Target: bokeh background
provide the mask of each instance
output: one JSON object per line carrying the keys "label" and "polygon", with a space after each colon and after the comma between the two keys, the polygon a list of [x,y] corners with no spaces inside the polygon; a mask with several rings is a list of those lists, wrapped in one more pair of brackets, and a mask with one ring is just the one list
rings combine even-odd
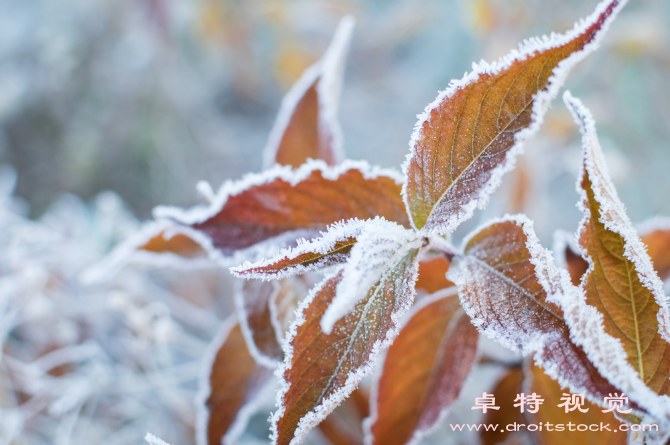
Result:
{"label": "bokeh background", "polygon": [[[453,78],[460,78],[474,60],[496,60],[527,37],[566,29],[593,10],[597,0],[86,0],[0,0],[0,201],[2,206],[0,255],[0,444],[138,443],[145,432],[152,431],[175,444],[193,443],[193,403],[200,361],[209,340],[231,310],[229,279],[216,270],[200,270],[197,275],[144,267],[126,270],[107,284],[96,287],[80,284],[79,275],[137,229],[157,204],[189,206],[200,202],[195,183],[207,179],[214,187],[261,168],[262,152],[282,97],[302,71],[322,55],[341,16],[352,14],[357,21],[346,70],[340,112],[346,156],[399,170],[417,116]],[[670,3],[664,0],[632,0],[611,28],[600,50],[578,65],[566,85],[593,110],[614,181],[634,223],[656,215],[670,215],[670,41]],[[484,219],[521,210],[535,220],[540,239],[550,247],[554,229],[574,231],[580,218],[574,184],[579,166],[579,143],[576,127],[559,98],[542,127],[485,211],[477,213],[457,237]]]}

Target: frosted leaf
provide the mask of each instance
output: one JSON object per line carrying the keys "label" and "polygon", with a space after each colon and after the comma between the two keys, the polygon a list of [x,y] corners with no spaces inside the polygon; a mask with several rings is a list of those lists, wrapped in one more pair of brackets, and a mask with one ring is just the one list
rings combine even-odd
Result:
{"label": "frosted leaf", "polygon": [[271,258],[258,261],[254,263],[246,262],[239,266],[230,268],[231,273],[239,278],[268,280],[275,279],[282,279],[346,262],[352,248],[368,223],[357,219],[353,219],[331,225],[326,232],[322,232],[320,237],[311,240],[299,239],[296,247],[281,250]]}
{"label": "frosted leaf", "polygon": [[258,363],[269,368],[274,369],[283,358],[283,352],[281,346],[287,328],[286,324],[301,297],[307,294],[305,283],[298,279],[287,279],[282,281],[266,282],[253,280],[248,282],[236,281],[235,298],[235,303],[241,327],[250,353]]}
{"label": "frosted leaf", "polygon": [[212,343],[204,360],[200,382],[200,392],[197,399],[198,413],[196,436],[198,445],[228,445],[234,443],[244,431],[250,417],[256,410],[264,389],[270,382],[271,370],[257,364],[250,354],[240,327],[233,317],[228,319]]}
{"label": "frosted leaf", "polygon": [[425,298],[412,309],[410,316],[388,351],[379,377],[375,384],[372,399],[372,416],[366,420],[366,443],[373,445],[396,445],[415,444],[436,427],[445,416],[458,396],[471,370],[477,355],[478,333],[460,306],[455,287]]}
{"label": "frosted leaf", "polygon": [[393,171],[372,167],[362,161],[346,161],[336,167],[329,167],[322,161],[309,161],[294,171],[286,166],[277,166],[258,174],[251,174],[238,181],[226,182],[218,192],[215,202],[206,207],[197,207],[187,211],[174,208],[160,207],[153,212],[157,219],[168,219],[197,231],[217,251],[216,258],[227,263],[239,264],[244,260],[266,257],[301,237],[312,238],[335,222],[353,218],[366,219],[380,216],[408,227],[409,223],[400,192],[401,177]]}
{"label": "frosted leaf", "polygon": [[208,239],[204,237],[199,233],[189,228],[170,221],[163,220],[154,222],[145,223],[140,230],[118,245],[106,257],[83,272],[81,278],[83,282],[89,284],[109,280],[127,265],[135,264],[184,269],[194,269],[212,267],[213,263],[209,259],[209,255],[215,255],[214,249]]}
{"label": "frosted leaf", "polygon": [[235,294],[235,302],[241,327],[250,353],[255,360],[261,365],[273,369],[283,358],[283,354],[277,338],[275,328],[272,322],[272,315],[270,311],[270,302],[280,290],[280,284],[276,282],[251,281],[245,282],[237,280]]}
{"label": "frosted leaf", "polygon": [[354,24],[354,20],[350,15],[341,20],[330,45],[323,58],[307,69],[301,77],[283,99],[281,107],[264,152],[264,168],[269,168],[275,163],[297,167],[310,159],[321,159],[330,165],[335,165],[342,161],[342,133],[337,117],[337,113],[345,61]]}
{"label": "frosted leaf", "polygon": [[485,62],[473,65],[473,71],[460,80],[456,80],[431,103],[420,116],[410,141],[410,153],[402,169],[408,179],[403,188],[403,196],[414,227],[428,232],[449,233],[472,215],[475,208],[483,208],[501,181],[502,175],[514,167],[515,158],[521,151],[521,144],[540,127],[547,109],[573,66],[597,47],[609,25],[626,2],[625,0],[603,0],[590,16],[576,24],[572,30],[564,34],[553,34],[549,37],[531,39],[492,65]]}
{"label": "frosted leaf", "polygon": [[566,91],[564,99],[582,131],[584,164],[577,188],[581,196],[580,207],[584,214],[577,236],[584,256],[589,263],[589,268],[583,278],[578,292],[569,292],[556,301],[562,306],[572,339],[582,347],[603,376],[626,393],[630,400],[660,419],[670,419],[670,399],[666,395],[670,390],[670,352],[668,324],[668,306],[662,283],[653,268],[649,257],[625,212],[624,205],[619,199],[609,176],[597,137],[592,116],[579,100]]}
{"label": "frosted leaf", "polygon": [[464,242],[464,253],[455,257],[446,276],[458,286],[462,306],[480,332],[503,346],[520,351],[523,355],[534,354],[536,363],[543,367],[548,374],[575,393],[585,394],[594,403],[602,405],[604,396],[618,390],[602,376],[588,359],[583,349],[570,340],[570,333],[563,317],[563,313],[551,297],[557,298],[573,289],[567,272],[555,266],[550,252],[541,246],[532,228],[532,222],[522,215],[516,215],[493,221],[473,232]]}
{"label": "frosted leaf", "polygon": [[411,307],[414,296],[414,284],[417,272],[417,249],[409,252],[384,274],[381,279],[349,313],[335,323],[331,333],[327,334],[321,329],[320,320],[335,297],[337,286],[344,276],[341,269],[334,275],[326,277],[299,306],[296,319],[290,329],[284,346],[285,360],[277,372],[282,385],[277,397],[277,410],[272,416],[273,428],[273,444],[295,445],[301,442],[309,430],[323,420],[343,400],[355,389],[363,377],[370,374],[381,351],[389,346],[398,331],[399,318]]}
{"label": "frosted leaf", "polygon": [[377,218],[365,222],[354,246],[351,250],[350,257],[344,267],[342,279],[337,286],[337,294],[324,314],[321,325],[325,333],[330,333],[335,323],[355,306],[383,276],[411,252],[420,248],[423,243],[423,239],[419,237],[415,231],[406,229],[395,223]]}

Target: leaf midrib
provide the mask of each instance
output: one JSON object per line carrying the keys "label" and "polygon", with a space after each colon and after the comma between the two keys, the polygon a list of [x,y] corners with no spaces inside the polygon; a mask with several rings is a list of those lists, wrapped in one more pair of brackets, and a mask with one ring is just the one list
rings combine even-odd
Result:
{"label": "leaf midrib", "polygon": [[[488,270],[505,282],[511,286],[516,289],[523,295],[538,305],[544,310],[552,315],[561,322],[565,323],[563,317],[554,312],[554,311],[543,303],[539,301],[531,294],[525,289],[517,284],[517,283],[482,260],[474,256],[469,255],[468,257],[475,260],[482,265]],[[543,287],[541,291],[546,293]],[[525,260],[529,262],[529,259]]]}
{"label": "leaf midrib", "polygon": [[[532,98],[515,117],[499,132],[491,140],[482,150],[461,172],[449,185],[436,201],[431,210],[422,227],[424,227],[430,220],[434,212],[446,195],[467,171],[471,168],[474,163],[478,161],[481,157],[488,149],[518,118],[534,101]],[[452,167],[452,172],[449,174],[453,174],[453,166]]]}

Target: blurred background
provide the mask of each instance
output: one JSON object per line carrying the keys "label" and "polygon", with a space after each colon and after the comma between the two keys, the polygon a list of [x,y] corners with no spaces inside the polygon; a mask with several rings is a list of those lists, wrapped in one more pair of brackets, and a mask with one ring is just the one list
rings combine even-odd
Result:
{"label": "blurred background", "polygon": [[[352,14],[357,21],[346,70],[340,110],[346,156],[399,170],[417,116],[453,78],[460,78],[473,61],[498,59],[526,37],[570,29],[576,19],[592,12],[597,0],[227,0],[0,0],[0,202],[3,207],[0,259],[0,444],[105,443],[138,443],[148,429],[179,445],[193,442],[193,405],[200,360],[211,337],[230,310],[230,282],[214,269],[197,276],[149,269],[125,270],[117,280],[96,289],[79,284],[78,275],[138,228],[157,204],[190,206],[201,202],[194,185],[203,179],[215,186],[261,168],[262,152],[282,97],[306,67],[321,57],[341,16]],[[635,0],[628,5],[610,29],[602,48],[575,68],[566,85],[593,110],[613,179],[634,223],[656,215],[670,215],[670,89],[670,3],[664,0]],[[485,211],[478,212],[457,237],[482,220],[508,212],[525,212],[531,217],[544,244],[550,246],[555,228],[574,231],[581,216],[575,206],[580,150],[576,127],[559,98],[538,135],[526,144],[526,152]]]}
{"label": "blurred background", "polygon": [[[460,78],[474,60],[496,60],[525,38],[570,28],[576,19],[589,13],[597,2],[578,0],[349,0],[193,0],[180,2],[161,0],[1,0],[0,5],[0,162],[14,167],[19,172],[16,193],[30,204],[30,216],[39,216],[61,193],[69,192],[89,201],[103,190],[114,190],[138,217],[146,218],[157,204],[191,205],[197,202],[194,184],[203,178],[216,187],[223,181],[260,168],[262,151],[282,96],[303,70],[322,55],[340,17],[351,13],[357,20],[345,81],[340,113],[348,157],[398,169],[405,156],[415,117],[452,78]],[[668,31],[670,4],[660,0],[637,0],[628,5],[607,36],[604,49],[589,57],[571,76],[567,86],[593,109],[607,148],[618,155],[623,172],[616,179],[634,220],[656,213],[670,213],[670,203],[658,189],[669,190],[670,90],[667,85],[670,62]],[[574,129],[560,100],[543,133],[562,149],[574,139]]]}

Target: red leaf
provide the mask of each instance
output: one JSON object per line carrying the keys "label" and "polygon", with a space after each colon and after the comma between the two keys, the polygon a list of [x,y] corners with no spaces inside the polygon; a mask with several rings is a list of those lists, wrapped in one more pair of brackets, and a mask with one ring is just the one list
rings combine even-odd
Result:
{"label": "red leaf", "polygon": [[404,194],[413,224],[416,228],[443,233],[451,232],[465,219],[470,217],[476,206],[483,207],[498,184],[502,175],[513,167],[513,160],[520,150],[521,143],[538,128],[549,105],[572,67],[595,48],[604,31],[626,1],[609,0],[601,3],[593,14],[564,35],[553,35],[546,40],[534,39],[491,66],[485,64],[475,65],[473,72],[453,83],[429,105],[417,124],[411,140],[411,155],[404,167],[407,178]]}
{"label": "red leaf", "polygon": [[401,445],[416,441],[438,422],[457,398],[465,380],[470,373],[476,355],[478,336],[477,332],[464,312],[454,291],[429,297],[416,307],[411,317],[389,349],[377,386],[376,396],[373,400],[373,415],[369,421],[369,443],[375,445]]}
{"label": "red leaf", "polygon": [[336,288],[342,277],[342,271],[322,282],[301,305],[295,322],[287,339],[285,363],[280,368],[284,384],[279,396],[282,403],[273,416],[273,444],[298,444],[310,429],[320,422],[344,399],[353,391],[364,376],[369,374],[380,352],[390,344],[397,331],[397,319],[411,306],[417,267],[416,256],[418,251],[414,250],[405,256],[395,267],[391,268],[350,313],[336,322],[331,333],[327,335],[321,330],[320,319],[335,296]]}
{"label": "red leaf", "polygon": [[523,392],[524,371],[522,367],[518,366],[511,369],[500,379],[492,391],[497,404],[501,408],[498,410],[488,410],[483,421],[486,424],[501,425],[500,429],[496,431],[486,429],[482,429],[480,436],[483,445],[492,445],[500,443],[508,443],[506,440],[511,436],[520,436],[527,435],[527,432],[511,432],[506,429],[506,425],[517,423],[524,423],[525,418],[517,408],[513,407],[513,401],[519,393]]}
{"label": "red leaf", "polygon": [[345,59],[353,27],[353,19],[345,16],[340,23],[330,46],[322,59],[308,69],[284,98],[279,114],[270,135],[265,155],[265,167],[268,168],[275,163],[297,167],[310,159],[321,159],[330,165],[335,165],[342,161],[341,144],[341,129],[336,117]]}
{"label": "red leaf", "polygon": [[540,246],[539,241],[532,230],[532,223],[520,215],[496,222],[478,230],[465,243],[463,255],[454,258],[448,276],[459,288],[459,295],[464,308],[479,331],[498,343],[526,354],[535,352],[535,360],[549,373],[557,377],[560,383],[577,393],[584,393],[593,402],[603,404],[603,397],[611,393],[620,391],[605,379],[587,357],[583,349],[572,342],[569,330],[562,311],[553,301],[572,287],[567,272],[556,268],[549,252]]}
{"label": "red leaf", "polygon": [[236,440],[243,431],[251,413],[243,408],[252,403],[269,380],[272,371],[257,364],[249,353],[240,326],[233,320],[229,320],[211,345],[212,356],[211,360],[205,360],[206,380],[201,383],[201,398],[203,406],[199,414],[197,433],[199,445],[214,445],[227,444]]}
{"label": "red leaf", "polygon": [[196,209],[186,212],[170,208],[158,208],[155,213],[157,217],[168,217],[190,226],[210,240],[211,244],[226,256],[281,235],[285,237],[274,241],[290,241],[302,236],[314,237],[333,223],[353,218],[366,219],[380,216],[408,227],[409,223],[400,194],[400,186],[394,173],[371,168],[365,163],[348,161],[337,167],[328,167],[320,161],[311,161],[294,171],[284,167],[276,167],[261,174],[251,175],[236,183],[227,183],[219,193],[216,203],[207,209]]}
{"label": "red leaf", "polygon": [[446,278],[446,274],[450,266],[450,262],[442,255],[434,257],[428,258],[421,261],[419,265],[419,273],[416,285],[416,290],[423,290],[430,294],[434,293],[440,290],[455,286],[453,283]]}
{"label": "red leaf", "polygon": [[647,246],[647,250],[655,269],[661,280],[666,281],[670,276],[670,223],[664,219],[660,219],[646,223],[646,228],[640,230],[641,241]]}
{"label": "red leaf", "polygon": [[283,319],[289,315],[296,306],[301,295],[306,295],[307,289],[302,281],[297,279],[287,279],[281,281],[265,282],[256,280],[245,282],[239,281],[235,296],[235,300],[241,325],[250,353],[259,364],[274,369],[284,357],[281,345],[285,331]]}

